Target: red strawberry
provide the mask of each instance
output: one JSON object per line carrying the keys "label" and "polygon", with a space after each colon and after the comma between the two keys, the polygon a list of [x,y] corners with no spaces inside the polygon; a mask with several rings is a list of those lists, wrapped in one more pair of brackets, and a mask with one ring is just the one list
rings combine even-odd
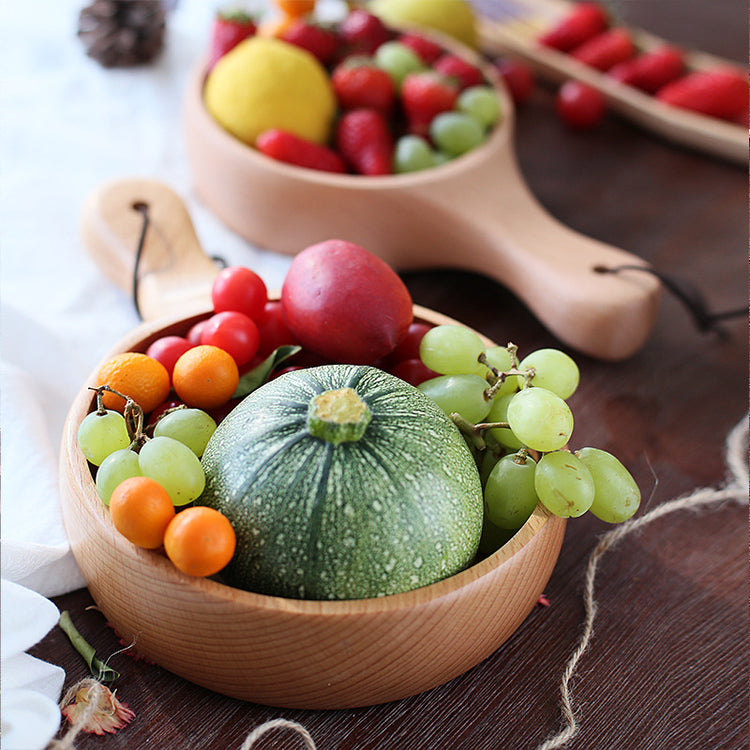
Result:
{"label": "red strawberry", "polygon": [[599,4],[592,2],[584,2],[577,5],[555,25],[539,37],[538,41],[543,45],[566,53],[606,29],[610,23],[605,11]]}
{"label": "red strawberry", "polygon": [[300,137],[292,133],[278,129],[270,129],[260,134],[256,140],[256,147],[259,151],[273,159],[297,166],[323,171],[343,173],[347,171],[344,163],[338,154],[326,147]]}
{"label": "red strawberry", "polygon": [[431,70],[412,73],[404,78],[401,88],[401,95],[402,105],[407,118],[410,131],[415,134],[426,135],[430,124],[434,117],[443,112],[453,109],[458,95],[458,87],[454,82]]}
{"label": "red strawberry", "polygon": [[536,81],[533,73],[530,67],[523,62],[509,58],[501,58],[496,61],[496,66],[499,72],[508,88],[515,103],[520,105],[527,101],[533,92],[536,86]]}
{"label": "red strawberry", "polygon": [[356,109],[348,112],[340,119],[337,127],[336,140],[338,150],[356,173],[370,176],[392,174],[393,143],[386,119],[380,112],[370,109]]}
{"label": "red strawberry", "polygon": [[444,49],[438,44],[416,33],[404,33],[398,37],[398,41],[413,50],[426,65],[431,65],[444,54]]}
{"label": "red strawberry", "polygon": [[651,94],[682,75],[685,68],[684,58],[681,52],[675,48],[665,45],[656,49],[642,53],[631,59],[617,64],[609,70],[608,74],[617,80]]}
{"label": "red strawberry", "polygon": [[368,62],[364,62],[354,57],[336,66],[331,76],[331,82],[341,108],[346,110],[361,108],[375,109],[388,116],[392,110],[396,96],[396,89],[393,79],[388,73]]}
{"label": "red strawberry", "polygon": [[219,59],[245,39],[254,35],[258,29],[253,17],[241,10],[233,10],[231,11],[218,11],[214,19],[209,54],[209,70],[213,67]]}
{"label": "red strawberry", "polygon": [[297,19],[280,35],[282,40],[307,50],[325,66],[333,61],[339,49],[340,41],[337,33],[331,28],[307,21],[303,19]]}
{"label": "red strawberry", "polygon": [[350,53],[356,53],[372,55],[379,46],[392,38],[392,34],[378,17],[362,9],[355,9],[344,18],[339,26],[339,32]]}
{"label": "red strawberry", "polygon": [[741,122],[748,109],[748,81],[745,76],[728,69],[696,71],[689,73],[659,89],[655,95],[658,100],[672,106],[696,112],[713,117]]}
{"label": "red strawberry", "polygon": [[484,77],[480,69],[456,55],[448,53],[440,57],[433,66],[436,71],[447,77],[457,79],[460,90],[485,83]]}
{"label": "red strawberry", "polygon": [[633,57],[636,49],[629,32],[623,28],[611,28],[591,38],[571,51],[571,56],[590,67],[605,72],[615,65]]}

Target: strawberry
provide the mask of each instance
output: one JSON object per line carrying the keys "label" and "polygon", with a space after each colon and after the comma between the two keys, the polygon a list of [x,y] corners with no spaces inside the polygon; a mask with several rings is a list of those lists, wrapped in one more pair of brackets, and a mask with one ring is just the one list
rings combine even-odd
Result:
{"label": "strawberry", "polygon": [[338,29],[345,44],[349,49],[349,54],[363,54],[372,55],[379,46],[392,38],[391,33],[378,17],[362,9],[355,9],[344,18]]}
{"label": "strawberry", "polygon": [[404,33],[398,37],[398,41],[411,49],[416,53],[425,64],[430,66],[438,60],[444,53],[444,49],[438,44],[416,33]]}
{"label": "strawberry", "polygon": [[458,86],[451,80],[434,71],[430,70],[412,73],[406,76],[402,83],[401,92],[402,107],[407,118],[410,132],[420,135],[426,135],[430,124],[434,117],[443,112],[453,109],[458,95]]}
{"label": "strawberry", "polygon": [[636,50],[630,34],[626,29],[615,27],[596,35],[573,49],[570,53],[572,57],[588,66],[601,71],[606,71],[615,65],[633,57]]}
{"label": "strawberry", "polygon": [[592,2],[583,2],[578,4],[556,24],[538,38],[540,44],[564,52],[568,52],[606,29],[609,25],[609,20],[605,11],[599,4]]}
{"label": "strawberry", "polygon": [[256,147],[260,152],[273,159],[297,166],[323,171],[342,173],[346,172],[346,166],[340,156],[331,149],[300,137],[290,132],[278,129],[269,129],[260,134],[256,140]]}
{"label": "strawberry", "polygon": [[685,68],[684,58],[681,52],[675,48],[663,44],[661,47],[639,54],[635,57],[617,64],[608,71],[609,75],[621,82],[639,89],[649,94],[653,94],[659,89],[682,75]]}
{"label": "strawberry", "polygon": [[336,143],[339,152],[355,172],[370,176],[392,174],[393,143],[386,119],[380,112],[370,109],[356,109],[345,113],[338,123],[336,135]]}
{"label": "strawberry", "polygon": [[215,16],[211,36],[208,66],[210,70],[219,59],[245,39],[254,35],[257,30],[257,25],[253,17],[241,10],[220,11]]}
{"label": "strawberry", "polygon": [[456,55],[448,53],[441,56],[434,64],[433,69],[445,76],[456,79],[460,90],[473,86],[485,83],[484,77],[480,69]]}
{"label": "strawberry", "polygon": [[659,89],[655,95],[658,100],[668,105],[718,118],[741,122],[748,109],[748,81],[745,76],[728,69],[692,71]]}
{"label": "strawberry", "polygon": [[312,23],[304,19],[295,19],[290,26],[283,31],[280,37],[283,41],[305,49],[314,56],[325,66],[333,61],[339,49],[340,41],[337,33],[331,28],[316,23]]}
{"label": "strawberry", "polygon": [[333,71],[331,77],[331,82],[341,108],[345,110],[361,108],[375,109],[387,115],[392,111],[396,96],[396,89],[392,77],[384,70],[377,67],[371,63],[369,58],[363,58],[352,57],[337,66]]}

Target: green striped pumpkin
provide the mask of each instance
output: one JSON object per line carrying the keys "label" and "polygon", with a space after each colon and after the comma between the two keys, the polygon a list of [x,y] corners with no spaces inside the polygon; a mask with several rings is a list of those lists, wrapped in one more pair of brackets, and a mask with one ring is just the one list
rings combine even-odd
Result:
{"label": "green striped pumpkin", "polygon": [[451,420],[426,396],[402,380],[373,367],[349,365],[330,365],[287,372],[253,392],[223,420],[207,445],[202,461],[206,474],[206,488],[199,502],[225,513],[237,533],[237,553],[222,575],[228,584],[264,594],[303,599],[355,599],[394,594],[432,583],[466,568],[476,553],[482,527],[483,503],[477,468],[465,441]]}

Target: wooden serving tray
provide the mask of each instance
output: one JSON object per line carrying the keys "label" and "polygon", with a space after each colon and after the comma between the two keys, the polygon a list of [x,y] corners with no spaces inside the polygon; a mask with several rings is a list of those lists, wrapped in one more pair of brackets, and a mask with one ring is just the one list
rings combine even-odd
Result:
{"label": "wooden serving tray", "polygon": [[[665,105],[653,97],[579,62],[569,55],[537,44],[538,36],[567,13],[576,4],[567,0],[471,0],[478,14],[478,33],[480,46],[486,53],[511,55],[526,61],[540,77],[554,83],[576,78],[597,89],[604,95],[611,110],[656,134],[674,142],[744,165],[748,164],[748,129],[740,125]],[[733,68],[746,75],[747,69],[725,59],[700,52],[683,50],[687,67],[693,69]],[[635,44],[642,49],[651,49],[666,42],[661,38],[640,30],[631,28]]]}

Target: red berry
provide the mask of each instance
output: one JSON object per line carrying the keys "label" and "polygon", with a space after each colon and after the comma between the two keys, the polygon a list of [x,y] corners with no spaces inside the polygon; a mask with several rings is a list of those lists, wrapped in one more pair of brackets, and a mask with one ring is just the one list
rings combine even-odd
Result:
{"label": "red berry", "polygon": [[606,108],[604,96],[596,89],[579,81],[571,80],[566,82],[560,87],[555,98],[555,106],[557,114],[566,124],[574,128],[581,129],[590,128],[598,124],[603,118]]}
{"label": "red berry", "polygon": [[460,90],[473,86],[481,85],[485,83],[484,76],[480,69],[458,56],[453,54],[448,53],[440,57],[435,63],[433,67],[437,72],[445,76],[456,80]]}
{"label": "red berry", "polygon": [[431,65],[444,54],[444,50],[439,44],[420,35],[415,33],[404,33],[398,37],[398,41],[408,47],[417,54],[426,65]]}
{"label": "red berry", "polygon": [[432,328],[430,324],[418,322],[413,322],[409,327],[406,333],[391,353],[386,357],[386,362],[393,365],[403,360],[419,358],[420,343],[426,332]]}
{"label": "red berry", "polygon": [[628,60],[619,63],[611,68],[607,73],[613,78],[625,84],[632,86],[652,95],[658,90],[682,75],[686,66],[682,53],[675,48],[665,45],[658,48],[640,54]]}
{"label": "red berry", "polygon": [[349,110],[338,122],[336,138],[338,150],[356,173],[370,176],[392,174],[392,166],[393,144],[387,121],[380,112],[370,109]]}
{"label": "red berry", "polygon": [[297,19],[282,33],[280,38],[284,41],[307,50],[325,66],[333,62],[339,49],[340,41],[338,34],[331,28],[301,19]]}
{"label": "red berry", "polygon": [[633,57],[636,51],[630,32],[623,28],[612,28],[599,34],[573,49],[570,53],[572,57],[588,66],[601,71],[607,71],[615,65]]}
{"label": "red berry", "polygon": [[360,108],[376,109],[386,115],[390,114],[396,98],[396,88],[393,80],[387,72],[370,64],[359,63],[356,58],[351,58],[336,67],[331,75],[331,82],[341,108],[346,110]]}
{"label": "red berry", "polygon": [[226,311],[217,313],[208,319],[207,323],[202,332],[201,339],[202,344],[215,346],[229,353],[239,367],[250,362],[257,352],[259,347],[259,334],[257,326],[248,316],[238,312]]}
{"label": "red berry", "polygon": [[245,39],[254,35],[257,30],[256,22],[252,17],[243,11],[232,11],[226,12],[218,11],[215,17],[213,26],[210,46],[208,68],[212,68],[218,60]]}
{"label": "red berry", "polygon": [[207,319],[198,322],[191,327],[186,336],[187,340],[194,346],[200,345],[201,341],[202,332],[208,322]]}
{"label": "red berry", "polygon": [[609,20],[605,11],[599,4],[592,2],[583,2],[578,4],[558,22],[540,36],[537,40],[543,45],[564,52],[568,52],[601,32],[609,26]]}
{"label": "red berry", "polygon": [[256,140],[256,148],[262,153],[278,161],[305,168],[337,173],[346,173],[346,167],[339,155],[332,150],[324,146],[302,138],[287,131],[276,129],[270,129],[260,134]]}
{"label": "red berry", "polygon": [[214,312],[231,311],[241,312],[254,320],[261,314],[268,299],[266,286],[261,277],[250,269],[244,266],[231,266],[221,270],[214,280],[211,293]]}
{"label": "red berry", "polygon": [[266,303],[264,310],[257,322],[260,338],[259,355],[265,357],[279,347],[296,343],[294,336],[289,330],[284,320],[280,301],[274,300]]}
{"label": "red berry", "polygon": [[458,95],[458,87],[454,82],[433,71],[421,71],[407,75],[402,82],[401,91],[402,105],[407,118],[410,132],[425,136],[434,117],[443,112],[453,109]]}
{"label": "red berry", "polygon": [[423,382],[439,375],[425,366],[421,359],[415,358],[403,360],[391,367],[390,372],[393,375],[402,379],[416,387]]}
{"label": "red berry", "polygon": [[524,62],[510,58],[502,58],[496,61],[496,67],[508,88],[513,99],[516,104],[520,105],[526,102],[532,94],[536,86],[535,77],[530,67]]}
{"label": "red berry", "polygon": [[146,351],[147,355],[159,361],[167,370],[171,377],[177,359],[195,344],[186,338],[178,336],[166,336],[158,339],[149,346]]}
{"label": "red berry", "polygon": [[728,69],[693,71],[659,89],[656,93],[656,98],[665,104],[713,117],[741,122],[748,109],[748,81],[745,76]]}
{"label": "red berry", "polygon": [[392,34],[378,17],[362,9],[355,9],[344,18],[339,27],[339,32],[350,54],[359,53],[372,55],[379,46],[392,38]]}

